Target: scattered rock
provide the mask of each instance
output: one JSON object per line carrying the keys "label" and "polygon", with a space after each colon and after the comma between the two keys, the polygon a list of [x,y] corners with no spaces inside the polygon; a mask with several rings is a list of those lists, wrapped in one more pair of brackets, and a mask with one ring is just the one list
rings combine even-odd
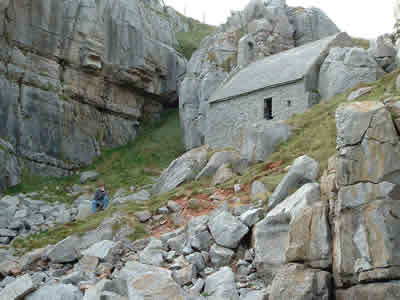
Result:
{"label": "scattered rock", "polygon": [[139,220],[142,223],[144,223],[151,219],[152,215],[153,214],[149,211],[139,211],[135,213],[135,215]]}
{"label": "scattered rock", "polygon": [[347,101],[353,101],[357,99],[366,94],[368,94],[372,89],[373,91],[373,87],[365,87],[356,90],[350,93],[347,99]]}
{"label": "scattered rock", "polygon": [[76,261],[78,257],[78,250],[81,242],[79,238],[75,236],[72,235],[63,240],[58,243],[52,248],[50,250],[48,254],[47,255],[51,262],[54,263],[67,263]]}
{"label": "scattered rock", "polygon": [[93,181],[97,180],[97,179],[99,175],[96,171],[85,171],[87,172],[82,172],[80,175],[80,180],[81,184],[83,184],[89,181]]}

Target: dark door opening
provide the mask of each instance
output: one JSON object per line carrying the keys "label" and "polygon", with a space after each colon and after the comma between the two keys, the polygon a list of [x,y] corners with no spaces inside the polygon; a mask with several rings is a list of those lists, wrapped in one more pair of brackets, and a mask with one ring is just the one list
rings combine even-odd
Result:
{"label": "dark door opening", "polygon": [[273,119],[272,110],[272,98],[266,98],[268,99],[264,99],[264,118],[268,120],[272,120]]}

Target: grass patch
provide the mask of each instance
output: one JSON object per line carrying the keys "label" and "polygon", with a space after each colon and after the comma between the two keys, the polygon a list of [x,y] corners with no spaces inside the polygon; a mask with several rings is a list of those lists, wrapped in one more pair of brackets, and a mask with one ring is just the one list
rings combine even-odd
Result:
{"label": "grass patch", "polygon": [[198,49],[202,40],[207,36],[215,32],[216,27],[210,25],[204,24],[191,18],[187,18],[190,28],[190,32],[177,32],[176,37],[178,42],[178,46],[177,50],[185,56],[189,60],[192,56],[194,52]]}

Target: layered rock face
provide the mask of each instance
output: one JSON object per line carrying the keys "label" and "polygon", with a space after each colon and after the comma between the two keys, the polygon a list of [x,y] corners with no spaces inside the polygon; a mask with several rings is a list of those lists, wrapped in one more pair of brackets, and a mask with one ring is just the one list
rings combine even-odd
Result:
{"label": "layered rock face", "polygon": [[14,149],[16,156],[24,162],[24,167],[36,174],[56,176],[67,175],[73,169],[89,163],[100,153],[100,148],[120,146],[135,138],[138,126],[146,114],[155,118],[162,108],[162,104],[168,104],[176,100],[178,81],[185,72],[186,61],[173,48],[176,44],[174,27],[183,26],[181,21],[167,15],[158,1],[95,0],[54,1],[47,0],[33,1],[11,0],[0,2],[0,18],[3,25],[0,32],[0,137],[9,143]]}
{"label": "layered rock face", "polygon": [[[364,102],[340,107],[337,112],[338,143],[337,181],[339,189],[338,198],[335,209],[334,228],[334,271],[335,281],[338,287],[357,286],[345,292],[343,299],[352,299],[352,294],[365,294],[367,287],[358,285],[372,282],[387,281],[399,278],[398,259],[397,251],[400,241],[397,233],[400,228],[399,218],[398,191],[400,168],[399,162],[400,154],[400,148],[399,137],[393,122],[391,113],[381,104],[377,102]],[[390,289],[396,289],[395,295],[399,293],[398,285],[391,285]],[[381,295],[378,299],[390,299]]]}
{"label": "layered rock face", "polygon": [[185,133],[184,139],[186,148],[190,149],[203,145],[206,126],[206,116],[208,109],[208,100],[211,95],[225,80],[229,80],[229,74],[239,68],[244,67],[252,62],[277,53],[338,33],[339,29],[323,12],[315,8],[306,9],[302,8],[289,8],[284,0],[274,1],[252,0],[243,11],[233,13],[226,24],[222,25],[215,34],[208,37],[204,40],[189,62],[187,73],[181,87],[179,94],[181,122]]}

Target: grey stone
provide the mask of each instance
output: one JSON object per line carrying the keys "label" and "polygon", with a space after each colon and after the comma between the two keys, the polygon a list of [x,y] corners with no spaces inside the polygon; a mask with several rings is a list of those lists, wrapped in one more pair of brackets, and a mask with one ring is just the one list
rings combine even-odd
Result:
{"label": "grey stone", "polygon": [[74,286],[70,284],[54,284],[48,285],[42,287],[33,293],[29,295],[24,299],[28,300],[82,300],[83,296],[78,287]]}
{"label": "grey stone", "polygon": [[186,153],[172,162],[169,166],[161,175],[152,189],[152,194],[159,194],[168,192],[185,182],[194,179],[198,171],[199,171],[204,167],[207,162],[207,147],[199,147],[201,148],[194,149]]}
{"label": "grey stone", "polygon": [[256,209],[254,209],[246,211],[245,213],[241,214],[239,218],[241,222],[248,226],[249,227],[251,227],[257,223],[264,218],[265,213],[264,209],[260,208]]}
{"label": "grey stone", "polygon": [[17,232],[12,230],[6,229],[0,229],[0,237],[15,237],[17,236]]}
{"label": "grey stone", "polygon": [[[393,123],[391,113],[376,102],[364,102],[358,104],[358,108],[353,105],[349,107],[341,107],[337,112],[338,144],[339,147],[337,169],[338,173],[337,180],[339,186],[355,184],[359,182],[365,182],[378,183],[382,181],[387,181],[396,184],[400,183],[400,177],[398,176],[400,168],[397,158],[400,154],[397,133]],[[356,124],[361,124],[361,120],[365,123],[369,119],[371,123],[360,126],[347,126],[351,131],[345,131],[346,127],[340,124],[340,120],[345,121],[345,124],[349,124],[351,119]],[[343,112],[356,111],[355,113],[351,113],[346,116]],[[350,141],[358,141],[358,144],[350,144]]]}
{"label": "grey stone", "polygon": [[85,171],[87,172],[82,172],[80,175],[80,180],[81,184],[83,184],[89,181],[94,181],[98,178],[99,174],[95,171]]}
{"label": "grey stone", "polygon": [[321,67],[319,82],[319,89],[322,99],[328,99],[336,95],[343,93],[347,90],[361,83],[371,83],[376,81],[380,77],[381,69],[374,59],[369,56],[366,50],[359,48],[333,48]]}
{"label": "grey stone", "polygon": [[306,208],[291,221],[290,225],[288,243],[286,254],[286,262],[302,262],[305,264],[317,269],[329,269],[332,264],[332,241],[328,216],[328,206],[321,204],[316,204],[310,208]]}
{"label": "grey stone", "polygon": [[145,190],[142,190],[138,192],[124,197],[115,199],[114,202],[116,204],[121,204],[131,202],[135,202],[144,203],[148,202],[151,198],[151,195],[149,191]]}
{"label": "grey stone", "polygon": [[221,246],[234,249],[238,246],[241,240],[249,231],[248,227],[243,224],[238,219],[227,212],[222,212],[215,217],[210,219],[209,223],[209,227],[211,234],[217,243]]}
{"label": "grey stone", "polygon": [[76,261],[78,257],[78,251],[80,244],[81,240],[78,237],[74,236],[70,236],[56,244],[48,253],[47,255],[49,259],[52,263],[67,263]]}
{"label": "grey stone", "polygon": [[329,299],[332,292],[331,276],[328,272],[310,269],[306,269],[301,265],[290,264],[290,265],[285,266],[279,271],[274,280],[271,287],[271,292],[268,298],[272,300],[289,299],[297,300],[312,299]]}
{"label": "grey stone", "polygon": [[181,286],[187,285],[192,283],[192,281],[196,278],[197,274],[196,271],[196,267],[191,264],[187,266],[186,266],[181,269],[177,270],[174,270],[172,273],[172,278]]}
{"label": "grey stone", "polygon": [[230,264],[235,253],[235,252],[230,249],[219,246],[215,244],[211,247],[210,252],[210,257],[212,265],[217,268],[230,265]]}
{"label": "grey stone", "polygon": [[24,275],[20,277],[19,277],[6,286],[4,289],[0,290],[0,299],[3,300],[10,300],[27,299],[23,297],[25,296],[30,292],[35,289],[35,286],[33,282],[31,277],[28,275]]}
{"label": "grey stone", "polygon": [[162,208],[158,208],[157,211],[158,214],[166,215],[169,214],[169,211],[167,207],[160,207]]}
{"label": "grey stone", "polygon": [[227,267],[223,267],[217,272],[207,277],[205,283],[204,292],[208,295],[208,299],[216,300],[219,299],[227,299],[238,300],[239,298],[238,291],[237,291],[234,277],[234,273],[232,272],[231,268]]}
{"label": "grey stone", "polygon": [[350,93],[347,99],[347,101],[353,101],[371,92],[372,89],[373,91],[373,87],[363,87],[365,88],[360,88]]}
{"label": "grey stone", "polygon": [[153,239],[147,246],[144,250],[139,253],[139,259],[141,263],[146,264],[157,266],[161,266],[162,265],[164,261],[164,257],[166,254],[164,248],[163,250],[162,242],[159,240]]}
{"label": "grey stone", "polygon": [[19,264],[22,270],[24,271],[26,270],[41,259],[44,254],[46,250],[46,248],[39,248],[41,249],[36,249],[25,254],[19,259]]}
{"label": "grey stone", "polygon": [[270,283],[275,275],[280,266],[284,264],[286,259],[285,254],[287,248],[289,236],[290,224],[291,220],[295,219],[304,209],[311,206],[320,201],[320,188],[318,183],[311,183],[305,185],[292,195],[269,212],[265,218],[254,226],[252,236],[255,253],[255,265],[259,274],[263,275],[265,283]]}
{"label": "grey stone", "polygon": [[174,201],[170,200],[167,205],[168,209],[173,212],[178,212],[182,210],[182,209],[181,205],[180,205]]}
{"label": "grey stone", "polygon": [[164,300],[174,299],[183,300],[183,292],[175,281],[171,278],[171,272],[165,269],[149,265],[145,265],[134,261],[129,261],[116,277],[126,280],[128,284],[128,295],[132,295],[132,296],[143,300],[147,298],[153,299]]}
{"label": "grey stone", "polygon": [[375,299],[380,299],[384,300],[395,299],[400,297],[400,281],[391,281],[389,282],[375,283],[360,285],[355,286],[348,289],[340,290],[337,291],[337,297],[344,300],[357,299],[368,299],[368,297]]}
{"label": "grey stone", "polygon": [[238,160],[234,162],[233,161],[232,168],[233,172],[236,174],[243,176],[248,169],[250,164],[248,160],[242,158]]}
{"label": "grey stone", "polygon": [[135,215],[139,220],[141,223],[145,223],[146,222],[150,219],[151,219],[152,215],[153,214],[149,211],[139,211],[135,213]]}
{"label": "grey stone", "polygon": [[238,155],[236,152],[232,151],[220,151],[222,152],[217,152],[213,154],[207,164],[200,172],[196,177],[196,179],[198,179],[204,176],[210,177],[214,176],[217,171],[222,165],[231,163],[235,160],[238,159]]}
{"label": "grey stone", "polygon": [[273,122],[264,120],[250,125],[244,129],[244,134],[243,142],[241,150],[241,157],[247,160],[251,163],[256,163],[265,161],[271,153],[272,154],[275,150],[277,145],[281,143],[286,141],[291,135],[291,131],[290,127],[286,124],[282,122]]}
{"label": "grey stone", "polygon": [[205,261],[203,257],[200,252],[196,252],[186,256],[186,258],[188,262],[196,267],[197,272],[200,272],[204,270],[206,266]]}
{"label": "grey stone", "polygon": [[289,8],[289,13],[292,23],[295,28],[295,32],[294,37],[296,46],[304,45],[304,44],[320,39],[330,36],[339,32],[339,30],[335,23],[321,10],[315,7],[311,7],[309,8],[300,9],[294,8]]}
{"label": "grey stone", "polygon": [[107,240],[105,240],[97,243],[93,245],[89,248],[81,253],[84,254],[82,255],[89,256],[97,257],[102,261],[109,262],[113,262],[113,259],[117,252],[121,247],[121,243],[119,242],[115,242]]}
{"label": "grey stone", "polygon": [[312,182],[316,180],[319,174],[319,163],[313,159],[305,155],[296,159],[293,163],[288,173],[279,184],[269,199],[268,204],[269,208],[272,209],[286,198],[291,190],[298,188],[307,183]]}
{"label": "grey stone", "polygon": [[212,184],[215,186],[222,184],[226,182],[234,176],[234,175],[230,167],[229,168],[229,164],[223,164],[225,165],[220,166],[217,171],[212,180]]}

